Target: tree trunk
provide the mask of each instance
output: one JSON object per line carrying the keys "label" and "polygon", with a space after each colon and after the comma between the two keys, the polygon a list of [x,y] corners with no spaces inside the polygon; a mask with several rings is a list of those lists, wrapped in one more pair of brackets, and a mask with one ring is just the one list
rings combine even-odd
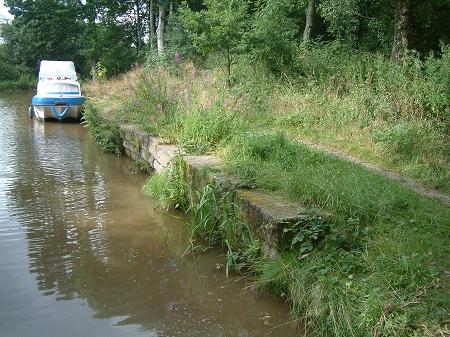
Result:
{"label": "tree trunk", "polygon": [[150,46],[153,50],[154,46],[154,25],[154,0],[149,0],[148,3],[148,28],[149,34]]}
{"label": "tree trunk", "polygon": [[137,44],[136,44],[138,52],[141,50],[142,43],[141,24],[141,16],[140,12],[141,12],[140,4],[140,0],[135,0],[136,21],[136,32]]}
{"label": "tree trunk", "polygon": [[159,6],[159,14],[157,32],[157,44],[158,54],[162,54],[164,51],[164,30],[165,22],[164,24],[165,16],[165,6],[160,3]]}
{"label": "tree trunk", "polygon": [[392,60],[397,61],[401,61],[408,47],[408,28],[409,14],[410,0],[397,0],[396,12],[394,26],[394,38],[392,52],[391,56]]}
{"label": "tree trunk", "polygon": [[308,43],[310,41],[311,35],[312,30],[314,23],[315,5],[314,0],[309,0],[308,2],[308,6],[306,10],[306,23],[303,36],[303,41],[304,43]]}
{"label": "tree trunk", "polygon": [[93,82],[96,82],[97,80],[97,70],[96,63],[97,63],[94,57],[93,59],[92,57],[91,62],[91,70],[92,78]]}

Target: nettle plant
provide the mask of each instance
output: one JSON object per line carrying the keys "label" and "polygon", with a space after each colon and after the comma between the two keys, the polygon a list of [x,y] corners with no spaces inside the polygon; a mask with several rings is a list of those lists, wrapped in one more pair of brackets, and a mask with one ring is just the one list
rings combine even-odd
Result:
{"label": "nettle plant", "polygon": [[285,246],[282,248],[292,251],[298,252],[300,258],[304,257],[312,251],[314,247],[324,236],[328,226],[317,209],[309,209],[304,218],[296,222],[290,224],[286,224],[282,231],[283,241]]}

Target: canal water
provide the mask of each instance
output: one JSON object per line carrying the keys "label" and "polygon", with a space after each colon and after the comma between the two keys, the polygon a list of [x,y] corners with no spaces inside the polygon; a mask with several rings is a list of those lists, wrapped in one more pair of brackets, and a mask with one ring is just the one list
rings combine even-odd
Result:
{"label": "canal water", "polygon": [[237,277],[227,278],[215,253],[204,254],[197,258],[181,256],[186,246],[184,224],[188,220],[181,214],[164,212],[153,202],[144,198],[141,191],[145,177],[131,172],[129,159],[103,153],[94,145],[86,129],[78,124],[43,123],[29,119],[26,114],[32,93],[0,93],[0,337],[159,336],[280,336],[287,337],[296,335],[290,325],[287,306],[272,296],[243,291],[245,282]]}

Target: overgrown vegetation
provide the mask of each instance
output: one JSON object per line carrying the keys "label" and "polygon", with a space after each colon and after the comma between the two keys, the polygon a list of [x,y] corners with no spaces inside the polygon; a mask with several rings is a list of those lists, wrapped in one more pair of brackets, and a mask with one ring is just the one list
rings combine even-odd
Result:
{"label": "overgrown vegetation", "polygon": [[[311,149],[298,141],[304,140],[329,146],[413,178],[444,192],[450,192],[449,104],[450,72],[449,33],[445,21],[448,5],[438,0],[409,2],[404,0],[382,2],[321,0],[313,1],[270,0],[254,2],[208,0],[187,2],[169,14],[166,49],[158,42],[158,54],[151,40],[145,66],[109,81],[100,80],[87,86],[91,101],[90,113],[122,123],[137,124],[147,131],[180,145],[189,153],[202,154],[213,153],[223,158],[228,172],[237,175],[248,185],[282,193],[314,210],[318,208],[328,215],[325,220],[315,213],[304,224],[284,227],[284,243],[279,260],[257,259],[260,245],[249,229],[237,219],[232,202],[226,198],[218,198],[210,187],[205,188],[191,205],[187,205],[181,169],[175,169],[164,175],[150,177],[145,188],[146,195],[158,198],[166,207],[175,206],[192,211],[193,221],[188,227],[192,252],[220,243],[227,252],[227,273],[231,267],[252,272],[260,289],[272,289],[292,304],[293,314],[310,334],[345,336],[431,336],[448,334],[449,281],[447,256],[450,212],[447,206],[420,196],[399,184],[353,164]],[[414,23],[414,34],[409,34],[408,22]],[[160,2],[158,8],[163,15],[166,2]]]}
{"label": "overgrown vegetation", "polygon": [[[22,66],[18,65],[12,63],[9,58],[5,46],[0,44],[0,91],[12,90],[21,89],[28,89],[36,86],[36,81],[31,74],[28,69]],[[1,30],[1,24],[0,26],[0,32]]]}
{"label": "overgrown vegetation", "polygon": [[119,132],[119,127],[117,122],[112,119],[108,118],[102,118],[98,113],[95,107],[88,103],[85,107],[83,114],[83,124],[89,127],[91,133],[96,144],[103,150],[107,152],[111,152],[119,155],[122,151],[122,144]]}
{"label": "overgrown vegetation", "polygon": [[145,196],[157,199],[163,207],[179,209],[186,212],[189,210],[189,203],[184,184],[184,162],[179,158],[166,172],[152,175],[148,178],[143,188]]}
{"label": "overgrown vegetation", "polygon": [[212,187],[207,184],[202,191],[197,193],[191,206],[189,209],[192,215],[191,221],[187,224],[187,228],[189,236],[189,245],[184,253],[190,252],[195,253],[206,250],[214,246],[221,245],[226,252],[226,260],[225,269],[227,277],[231,268],[241,272],[245,271],[251,268],[255,260],[259,258],[261,249],[259,240],[254,235],[248,224],[242,222],[235,214],[235,209],[231,194],[216,196]]}
{"label": "overgrown vegetation", "polygon": [[[331,157],[289,140],[280,134],[256,133],[236,139],[237,144],[230,144],[225,156],[230,172],[237,174],[248,184],[280,191],[310,206],[310,215],[301,223],[287,224],[283,230],[283,243],[280,247],[281,257],[275,260],[259,258],[261,244],[246,225],[239,221],[230,195],[217,196],[209,185],[194,197],[195,202],[189,207],[193,219],[188,225],[190,251],[196,252],[221,244],[226,252],[226,273],[232,268],[252,273],[259,288],[274,291],[292,304],[294,316],[309,334],[345,336],[381,336],[444,335],[449,332],[446,324],[447,310],[450,300],[448,295],[449,283],[445,273],[448,267],[448,235],[450,211],[438,202],[423,198],[398,184],[346,161]],[[174,195],[173,188],[167,179],[157,176],[150,179],[159,186],[153,189],[153,197]],[[321,213],[327,214],[326,219],[322,219]]]}
{"label": "overgrown vegetation", "polygon": [[[294,316],[311,332],[341,336],[432,335],[447,333],[446,310],[449,304],[447,271],[449,209],[438,202],[423,198],[398,184],[358,166],[311,149],[296,141],[304,139],[334,146],[388,168],[405,173],[443,191],[449,191],[447,82],[449,50],[445,46],[440,57],[430,56],[424,59],[413,57],[401,64],[393,64],[383,56],[361,52],[350,56],[341,45],[329,44],[299,50],[300,63],[297,77],[280,78],[262,67],[236,62],[232,88],[226,89],[226,70],[213,67],[198,68],[191,63],[179,64],[169,58],[109,82],[91,84],[88,88],[98,112],[114,116],[119,123],[132,123],[181,146],[190,153],[214,153],[223,157],[228,171],[241,177],[247,185],[278,191],[312,208],[319,208],[331,215],[326,223],[316,222],[295,233],[286,228],[284,249],[280,259],[274,261],[256,258],[260,245],[234,216],[229,201],[218,200],[208,189],[198,196],[199,202],[189,207],[194,221],[188,225],[191,247],[194,251],[216,244],[222,245],[227,253],[226,271],[233,267],[253,273],[259,288],[275,291],[291,303]],[[152,177],[149,183],[150,196],[161,198],[165,205],[174,205],[176,189],[168,178]]]}
{"label": "overgrown vegetation", "polygon": [[449,251],[447,243],[450,211],[436,202],[425,199],[389,180],[344,161],[323,154],[291,141],[280,134],[258,133],[241,136],[233,141],[224,155],[230,172],[237,174],[249,184],[283,192],[304,203],[325,210],[331,217],[325,225],[320,221],[311,221],[299,231],[292,233],[296,226],[285,228],[286,240],[285,250],[280,260],[258,260],[259,242],[253,238],[250,231],[234,217],[230,200],[218,200],[210,187],[206,187],[192,207],[193,220],[188,226],[192,251],[221,243],[227,251],[226,270],[233,266],[240,270],[249,268],[256,274],[256,284],[261,288],[274,290],[292,303],[295,316],[300,317],[308,330],[323,334],[331,333],[342,336],[357,335],[384,335],[445,334],[446,309],[450,303],[447,293],[449,285],[445,273]]}
{"label": "overgrown vegetation", "polygon": [[[330,212],[332,224],[325,238],[318,247],[310,252],[306,258],[298,259],[298,250],[286,252],[281,261],[262,261],[258,268],[260,275],[256,280],[260,286],[272,288],[282,293],[292,301],[294,312],[303,317],[322,334],[328,330],[341,336],[371,334],[376,335],[413,335],[418,327],[425,324],[421,333],[444,331],[446,327],[439,325],[446,320],[446,307],[450,302],[449,296],[443,295],[448,289],[448,280],[444,275],[446,262],[450,211],[436,202],[424,199],[394,182],[349,163],[313,150],[288,140],[279,134],[251,134],[238,140],[238,144],[231,146],[225,158],[231,171],[238,174],[249,183],[269,189],[282,191],[295,199]],[[430,310],[431,302],[434,309]]]}
{"label": "overgrown vegetation", "polygon": [[138,124],[148,131],[180,144],[193,153],[207,153],[223,147],[234,136],[250,128],[280,130],[294,139],[311,141],[335,147],[386,168],[392,169],[420,180],[427,185],[445,191],[450,191],[448,125],[450,118],[447,105],[450,57],[450,50],[444,46],[441,58],[431,56],[423,61],[416,57],[400,65],[393,64],[382,56],[359,53],[352,56],[336,45],[327,45],[301,51],[302,64],[301,68],[302,76],[284,81],[264,71],[262,67],[250,67],[236,63],[239,73],[232,90],[223,90],[223,71],[219,69],[198,70],[191,64],[177,65],[169,71],[158,65],[129,73],[122,78],[103,84],[99,83],[91,85],[88,90],[95,95],[93,101],[105,115],[114,114],[120,122]]}

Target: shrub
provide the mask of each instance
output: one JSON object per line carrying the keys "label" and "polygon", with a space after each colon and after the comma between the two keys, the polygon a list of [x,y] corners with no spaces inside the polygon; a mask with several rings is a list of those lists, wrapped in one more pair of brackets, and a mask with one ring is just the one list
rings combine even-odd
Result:
{"label": "shrub", "polygon": [[[437,202],[419,196],[395,182],[351,163],[317,151],[289,140],[281,134],[265,132],[246,134],[232,141],[225,154],[225,162],[229,171],[238,175],[245,181],[259,187],[275,190],[307,205],[319,207],[328,215],[326,225],[316,221],[307,226],[285,230],[290,243],[278,261],[258,260],[256,283],[259,287],[273,289],[292,303],[294,314],[302,317],[302,322],[308,331],[314,331],[320,335],[328,335],[331,331],[335,336],[396,335],[421,335],[423,330],[440,331],[439,323],[445,320],[445,308],[450,298],[441,299],[444,291],[439,277],[445,268],[445,260],[448,253],[447,240],[449,210]],[[423,299],[410,308],[411,299],[429,290]],[[387,306],[392,306],[392,312],[385,312]],[[427,323],[417,329],[417,322]]]}
{"label": "shrub", "polygon": [[179,157],[165,173],[154,174],[148,178],[143,188],[145,196],[157,199],[164,208],[176,208],[187,212],[189,205],[185,190],[184,181],[184,162]]}
{"label": "shrub", "polygon": [[157,199],[161,205],[165,207],[169,207],[172,203],[171,197],[173,192],[171,186],[170,180],[168,176],[164,174],[155,174],[150,176],[146,182],[143,189],[145,195],[151,198]]}
{"label": "shrub", "polygon": [[228,141],[239,130],[240,126],[237,114],[227,109],[221,104],[216,103],[209,108],[196,108],[187,113],[179,114],[179,118],[178,123],[180,127],[181,131],[178,139],[181,144],[188,152],[193,153],[200,154],[213,152],[220,145]]}
{"label": "shrub", "polygon": [[122,151],[122,144],[119,132],[119,127],[117,123],[111,120],[106,119],[101,117],[94,106],[92,104],[86,103],[83,115],[83,124],[89,127],[91,133],[93,137],[95,142],[99,145],[101,149],[107,152],[111,152],[119,155]]}

